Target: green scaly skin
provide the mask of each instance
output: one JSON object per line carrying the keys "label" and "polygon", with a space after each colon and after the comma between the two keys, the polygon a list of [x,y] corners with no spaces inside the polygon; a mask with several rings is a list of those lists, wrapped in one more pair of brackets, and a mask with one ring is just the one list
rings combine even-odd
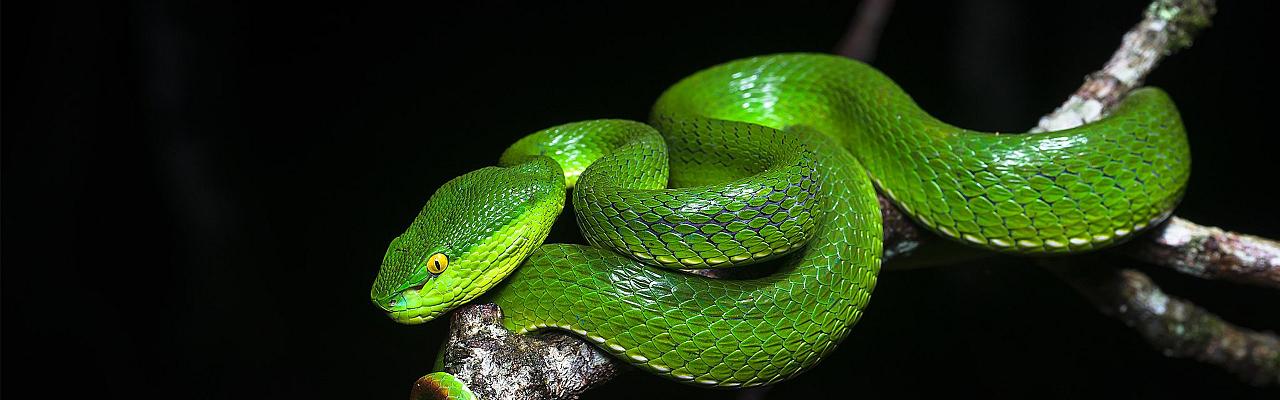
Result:
{"label": "green scaly skin", "polygon": [[419,390],[424,394],[429,394],[432,399],[443,400],[471,400],[477,397],[465,384],[450,374],[443,372],[435,372],[422,377],[419,381],[420,386]]}
{"label": "green scaly skin", "polygon": [[[815,365],[847,335],[867,304],[877,278],[882,244],[875,185],[924,226],[963,243],[1000,252],[1036,255],[1087,251],[1115,244],[1168,217],[1180,197],[1189,173],[1190,157],[1181,121],[1171,100],[1159,89],[1136,89],[1106,119],[1070,130],[1032,135],[978,133],[950,126],[928,115],[885,75],[857,61],[827,55],[787,54],[738,60],[699,72],[671,87],[655,104],[650,125],[620,120],[587,121],[554,127],[523,138],[502,154],[501,168],[486,168],[455,179],[435,193],[406,233],[391,243],[370,296],[399,322],[418,323],[430,320],[496,286],[491,298],[505,311],[504,326],[521,334],[552,327],[573,332],[638,367],[680,382],[716,387],[749,387],[779,382]],[[593,247],[561,244],[540,246],[570,187],[580,229]],[[778,272],[750,280],[712,280],[671,269],[739,266],[774,259]],[[425,270],[425,259],[439,251],[449,256],[449,268],[436,276]]]}

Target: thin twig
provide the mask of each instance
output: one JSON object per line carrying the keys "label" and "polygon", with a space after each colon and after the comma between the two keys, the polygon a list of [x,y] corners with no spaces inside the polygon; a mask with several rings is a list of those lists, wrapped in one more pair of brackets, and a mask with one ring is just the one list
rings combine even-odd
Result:
{"label": "thin twig", "polygon": [[[1246,381],[1258,385],[1280,383],[1280,342],[1274,334],[1256,332],[1233,325],[1187,301],[1166,296],[1146,275],[1134,270],[1112,270],[1063,259],[1044,259],[1039,261],[1084,295],[1103,313],[1117,318],[1136,330],[1150,343],[1170,357],[1192,358],[1230,370]],[[1089,75],[1079,90],[1054,112],[1042,118],[1033,132],[1068,129],[1103,118],[1130,91],[1138,86],[1162,58],[1189,46],[1195,34],[1209,25],[1216,8],[1213,0],[1156,0],[1148,8],[1142,20],[1124,36],[1121,46],[1101,70]],[[1280,285],[1280,246],[1275,241],[1198,225],[1174,216],[1165,224],[1119,249],[1133,257],[1204,278],[1221,278],[1276,287]]]}
{"label": "thin twig", "polygon": [[1061,260],[1047,262],[1048,268],[1084,295],[1103,313],[1116,318],[1135,330],[1153,346],[1169,357],[1190,358],[1221,367],[1234,373],[1246,382],[1256,385],[1272,385],[1280,383],[1280,340],[1272,333],[1257,332],[1231,324],[1188,301],[1167,295],[1143,273],[1129,269],[1114,269],[1094,266],[1084,267]]}
{"label": "thin twig", "polygon": [[1157,0],[1152,2],[1144,14],[1144,19],[1124,35],[1121,45],[1102,69],[1088,76],[1084,84],[1061,106],[1053,112],[1041,118],[1033,132],[1064,130],[1100,119],[1130,91],[1138,86],[1163,58],[1190,46],[1195,35],[1201,30],[1209,26],[1216,9],[1215,0]]}
{"label": "thin twig", "polygon": [[850,22],[845,34],[835,48],[834,53],[842,56],[867,62],[871,62],[874,58],[882,29],[893,7],[894,0],[863,0],[859,5],[857,10]]}
{"label": "thin twig", "polygon": [[1153,264],[1171,267],[1181,272],[1203,278],[1228,280],[1243,283],[1280,288],[1280,242],[1255,236],[1225,231],[1219,228],[1202,226],[1174,216],[1165,224],[1144,238],[1122,248],[1125,253],[1133,258]]}

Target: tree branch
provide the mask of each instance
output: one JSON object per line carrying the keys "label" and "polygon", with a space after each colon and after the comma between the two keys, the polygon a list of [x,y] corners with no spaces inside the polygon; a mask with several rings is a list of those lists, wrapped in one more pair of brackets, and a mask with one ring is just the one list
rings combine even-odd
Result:
{"label": "tree branch", "polygon": [[1084,84],[1061,106],[1053,112],[1041,118],[1038,125],[1032,132],[1054,131],[1072,128],[1100,119],[1130,91],[1139,85],[1164,57],[1190,46],[1195,35],[1201,30],[1209,26],[1216,9],[1215,0],[1157,0],[1152,2],[1144,14],[1144,19],[1124,35],[1121,45],[1102,69],[1088,76]]}
{"label": "tree branch", "polygon": [[[629,365],[617,361],[594,346],[575,337],[556,332],[536,336],[515,334],[502,327],[502,310],[496,304],[479,304],[460,307],[452,313],[450,334],[442,351],[443,369],[467,384],[468,388],[481,399],[550,399],[573,398],[590,388],[611,379]],[[427,399],[439,397],[431,385],[415,384],[411,399]]]}
{"label": "tree branch", "polygon": [[833,52],[836,54],[870,63],[874,57],[879,39],[880,34],[889,14],[893,7],[894,0],[864,0],[859,3],[857,11],[852,18],[844,35]]}
{"label": "tree branch", "polygon": [[1153,264],[1171,267],[1181,272],[1203,278],[1228,280],[1238,282],[1280,288],[1280,243],[1266,238],[1226,231],[1213,227],[1202,226],[1174,216],[1166,223],[1147,235],[1122,248],[1126,254],[1136,259]]}
{"label": "tree branch", "polygon": [[[1280,384],[1280,341],[1272,333],[1259,333],[1233,325],[1187,301],[1167,296],[1146,275],[1134,270],[1112,270],[1086,266],[1075,266],[1067,259],[1044,259],[1039,262],[1054,272],[1089,299],[1103,313],[1117,318],[1138,331],[1147,341],[1170,357],[1192,358],[1227,369],[1254,385]],[[1125,35],[1119,48],[1101,70],[1089,75],[1083,85],[1058,109],[1042,118],[1033,132],[1068,129],[1101,119],[1130,91],[1138,86],[1163,57],[1190,46],[1195,34],[1209,25],[1216,8],[1214,0],[1156,0],[1148,7],[1143,20]],[[1173,216],[1169,221],[1119,249],[1132,257],[1203,278],[1219,278],[1280,288],[1280,245],[1275,241],[1198,225]]]}
{"label": "tree branch", "polygon": [[1085,296],[1103,313],[1116,318],[1135,330],[1153,346],[1167,356],[1181,358],[1191,358],[1227,369],[1245,381],[1255,385],[1280,384],[1280,342],[1274,334],[1257,332],[1231,324],[1188,301],[1167,295],[1144,274],[1135,270],[1077,266],[1062,260],[1046,262],[1048,268]]}

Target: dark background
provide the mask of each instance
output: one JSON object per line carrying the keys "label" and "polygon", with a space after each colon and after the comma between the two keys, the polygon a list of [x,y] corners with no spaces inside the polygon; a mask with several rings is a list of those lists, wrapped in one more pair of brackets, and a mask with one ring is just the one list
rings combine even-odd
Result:
{"label": "dark background", "polygon": [[[413,379],[428,372],[447,323],[397,326],[366,298],[387,242],[405,228],[434,188],[450,178],[494,162],[506,145],[527,132],[569,121],[609,117],[643,119],[659,92],[682,76],[729,59],[774,52],[831,50],[846,28],[856,1],[693,6],[580,4],[354,5],[125,2],[121,4],[43,2],[3,11],[3,391],[140,397],[404,398]],[[1024,259],[992,259],[963,266],[883,274],[866,317],[836,353],[813,370],[772,390],[771,397],[977,393],[994,397],[1177,396],[1275,396],[1242,385],[1226,371],[1193,361],[1165,358],[1124,325],[1097,312],[1070,288]],[[1139,19],[1146,1],[975,1],[901,1],[891,13],[874,62],[935,115],[959,125],[983,130],[1022,131],[1057,105],[1109,57],[1123,33]],[[1196,159],[1189,190],[1178,214],[1198,222],[1273,238],[1280,237],[1275,210],[1275,83],[1272,45],[1275,13],[1262,2],[1227,2],[1193,48],[1166,61],[1147,81],[1168,90],[1181,108]],[[1144,266],[1170,294],[1192,299],[1230,321],[1257,329],[1280,330],[1277,292],[1192,278]],[[731,398],[734,393],[691,388],[634,372],[588,394],[590,399],[641,396]],[[570,229],[552,240],[577,241]]]}

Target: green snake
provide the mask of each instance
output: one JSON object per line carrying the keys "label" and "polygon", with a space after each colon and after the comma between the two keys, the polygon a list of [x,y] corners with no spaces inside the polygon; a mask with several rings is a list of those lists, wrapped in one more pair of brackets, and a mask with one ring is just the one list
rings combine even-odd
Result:
{"label": "green snake", "polygon": [[[673,380],[708,387],[752,387],[786,380],[815,365],[845,338],[866,308],[880,269],[882,234],[877,188],[920,225],[962,243],[999,252],[1034,255],[1089,251],[1118,243],[1171,215],[1189,176],[1190,152],[1177,109],[1165,92],[1152,88],[1135,89],[1105,119],[1069,130],[1037,134],[980,133],[955,127],[931,117],[889,78],[866,64],[827,54],[782,54],[737,60],[697,72],[669,88],[654,105],[649,124],[623,120],[592,120],[557,126],[528,135],[504,151],[498,166],[480,169],[451,180],[436,191],[407,230],[391,242],[371,292],[372,300],[399,323],[428,322],[484,293],[504,311],[504,327],[522,334],[553,328],[574,333],[635,366]],[[570,190],[579,228],[591,246],[543,243]],[[711,279],[679,270],[724,268],[771,261],[777,272],[754,279]]]}

